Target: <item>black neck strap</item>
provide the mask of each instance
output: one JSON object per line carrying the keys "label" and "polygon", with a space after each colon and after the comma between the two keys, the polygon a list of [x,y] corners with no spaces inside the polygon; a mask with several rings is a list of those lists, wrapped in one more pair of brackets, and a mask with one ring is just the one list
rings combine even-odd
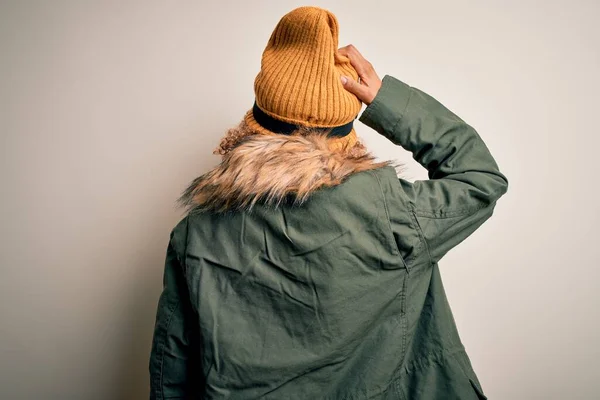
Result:
{"label": "black neck strap", "polygon": [[[282,134],[288,135],[302,126],[290,123],[276,119],[262,111],[257,105],[255,100],[253,108],[253,115],[255,120],[264,128],[272,132]],[[328,135],[328,137],[343,137],[349,134],[353,127],[353,120],[346,124],[334,127],[318,127],[313,129],[325,131],[331,130]]]}

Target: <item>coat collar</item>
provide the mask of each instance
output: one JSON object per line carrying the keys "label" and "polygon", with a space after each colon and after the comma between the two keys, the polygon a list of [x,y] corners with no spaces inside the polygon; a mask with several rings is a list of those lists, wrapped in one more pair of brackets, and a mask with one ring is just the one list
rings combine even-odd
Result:
{"label": "coat collar", "polygon": [[273,134],[269,135],[252,133],[246,124],[242,123],[237,127],[230,129],[215,152],[222,155],[221,161],[217,166],[193,180],[183,192],[178,200],[179,204],[188,208],[221,212],[232,210],[250,210],[258,201],[277,208],[285,199],[291,199],[294,204],[301,204],[313,193],[320,188],[338,185],[355,173],[390,165],[390,162],[375,162],[375,158],[360,141],[350,149],[332,147],[329,139],[322,134],[309,128],[302,129],[291,135]]}

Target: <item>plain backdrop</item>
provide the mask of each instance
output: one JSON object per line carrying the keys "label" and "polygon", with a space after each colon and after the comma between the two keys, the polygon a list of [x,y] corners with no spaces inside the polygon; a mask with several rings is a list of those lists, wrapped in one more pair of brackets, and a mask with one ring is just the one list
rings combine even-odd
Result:
{"label": "plain backdrop", "polygon": [[[290,1],[13,1],[0,2],[0,155],[2,187],[0,210],[0,399],[143,399],[148,397],[148,359],[169,231],[183,215],[174,202],[187,183],[219,162],[212,151],[227,129],[237,124],[253,102],[253,81],[260,68],[261,54],[276,23],[286,13],[301,5],[317,5],[335,12],[340,24],[340,46],[352,43],[373,63],[381,78],[387,73],[432,95],[477,129],[509,180],[509,191],[499,202],[492,218],[440,262],[445,285],[463,342],[489,399],[592,399],[600,392],[599,295],[600,264],[598,180],[600,63],[599,1],[324,1],[309,3]],[[427,179],[427,173],[409,154],[358,122],[357,131],[377,157],[406,162],[405,179]]]}

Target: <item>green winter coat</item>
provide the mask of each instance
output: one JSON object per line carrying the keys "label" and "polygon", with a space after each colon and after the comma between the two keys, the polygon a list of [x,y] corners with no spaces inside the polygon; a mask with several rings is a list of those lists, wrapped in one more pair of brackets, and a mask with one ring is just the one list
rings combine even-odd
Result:
{"label": "green winter coat", "polygon": [[[415,160],[429,170],[429,179],[410,182],[398,177],[395,169],[388,165],[365,168],[366,159],[340,160],[313,141],[281,135],[249,138],[214,170],[196,180],[201,207],[192,210],[172,230],[166,256],[163,292],[159,301],[150,360],[151,399],[485,399],[484,392],[462,344],[440,277],[438,261],[491,217],[497,201],[507,190],[508,183],[478,132],[429,95],[387,74],[374,101],[366,107],[359,120],[412,153]],[[290,200],[300,184],[313,187],[301,204]],[[282,188],[288,178],[298,184],[293,188]],[[239,205],[219,213],[218,206]]]}

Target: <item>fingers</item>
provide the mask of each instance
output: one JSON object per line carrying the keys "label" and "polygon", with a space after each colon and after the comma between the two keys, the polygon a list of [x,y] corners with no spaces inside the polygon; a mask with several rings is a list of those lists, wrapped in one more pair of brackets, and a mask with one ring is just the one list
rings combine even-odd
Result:
{"label": "fingers", "polygon": [[364,57],[362,55],[354,45],[350,44],[347,45],[338,49],[339,52],[347,56],[348,56],[349,53],[352,53],[357,55],[361,58],[364,59]]}
{"label": "fingers", "polygon": [[370,80],[379,79],[376,73],[372,64],[367,60],[363,56],[356,47],[351,44],[347,45],[338,49],[338,53],[349,58],[352,66],[356,70],[362,81],[368,84]]}
{"label": "fingers", "polygon": [[352,66],[358,74],[359,78],[358,82],[349,77],[342,77],[342,83],[345,89],[357,96],[362,102],[368,105],[372,102],[382,84],[381,80],[377,74],[372,64],[364,58],[360,52],[351,44],[338,49],[339,54],[348,58]]}
{"label": "fingers", "polygon": [[367,86],[363,85],[356,81],[354,81],[351,77],[343,76],[341,78],[344,88],[358,97],[362,101],[364,102],[369,99],[369,89]]}

